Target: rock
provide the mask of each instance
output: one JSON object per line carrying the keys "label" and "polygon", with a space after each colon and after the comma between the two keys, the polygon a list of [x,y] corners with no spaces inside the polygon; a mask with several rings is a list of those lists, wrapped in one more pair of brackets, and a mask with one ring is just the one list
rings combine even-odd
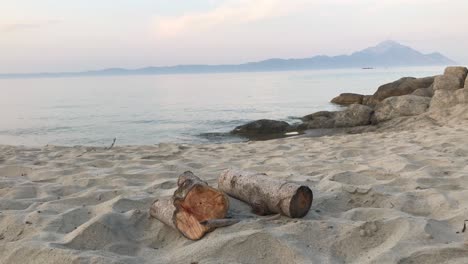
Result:
{"label": "rock", "polygon": [[340,105],[363,104],[362,103],[362,102],[364,95],[357,94],[353,93],[343,93],[338,96],[332,99],[331,102],[332,103]]}
{"label": "rock", "polygon": [[455,96],[457,99],[458,103],[468,104],[468,86],[465,88],[456,90],[455,92]]}
{"label": "rock", "polygon": [[420,88],[416,90],[411,94],[413,95],[427,97],[431,97],[433,96],[433,92],[431,88]]}
{"label": "rock", "polygon": [[374,123],[378,123],[398,117],[403,116],[409,116],[418,115],[424,113],[428,108],[431,102],[431,98],[413,95],[406,95],[400,96],[390,97],[384,100],[376,106],[374,114],[372,121]]}
{"label": "rock", "polygon": [[380,101],[376,99],[373,95],[366,95],[363,97],[362,104],[373,108],[374,107],[380,102]]}
{"label": "rock", "polygon": [[320,111],[303,117],[302,120],[305,122],[298,127],[302,130],[308,129],[325,128],[333,128],[334,126],[334,119],[336,115],[337,112],[324,111]]}
{"label": "rock", "polygon": [[364,105],[368,105],[370,100],[372,99],[372,95],[364,95],[364,96],[362,100],[362,104]]}
{"label": "rock", "polygon": [[450,75],[440,75],[435,78],[433,87],[434,91],[441,90],[456,90],[462,88],[459,80],[457,77]]}
{"label": "rock", "polygon": [[390,97],[395,96],[407,95],[412,93],[416,90],[420,88],[429,88],[434,81],[434,77],[417,78],[409,77],[404,77],[394,82],[390,83],[380,86],[376,92],[374,93],[373,97],[379,101],[383,100]]}
{"label": "rock", "polygon": [[430,104],[430,108],[431,110],[435,109],[452,107],[453,106],[459,103],[459,101],[456,94],[454,90],[448,90],[440,89],[442,90],[437,90],[435,91]]}
{"label": "rock", "polygon": [[447,67],[444,72],[444,75],[447,75],[452,76],[457,78],[459,82],[459,87],[462,88],[464,87],[465,81],[468,74],[468,69],[465,67]]}
{"label": "rock", "polygon": [[336,113],[336,111],[320,111],[315,113],[307,115],[301,118],[302,121],[311,121],[322,118],[326,118],[328,119],[334,117],[334,116]]}
{"label": "rock", "polygon": [[361,126],[370,124],[370,118],[373,111],[370,107],[358,104],[351,104],[346,110],[333,112],[323,111],[308,115],[302,118],[304,123],[299,126],[299,128],[304,129],[335,128],[350,127]]}
{"label": "rock", "polygon": [[335,116],[334,127],[340,128],[343,127],[351,127],[369,125],[371,116],[374,110],[368,106],[357,104],[351,104],[346,110],[337,112]]}
{"label": "rock", "polygon": [[450,90],[439,90],[435,91],[435,93],[431,101],[430,108],[431,110],[436,109],[445,108],[449,108],[454,106],[458,104],[467,104],[468,102],[468,88],[462,88],[464,89]]}
{"label": "rock", "polygon": [[253,138],[285,133],[291,126],[286,122],[282,121],[270,120],[266,119],[257,120],[237,127],[231,132],[233,134],[245,136],[249,138]]}

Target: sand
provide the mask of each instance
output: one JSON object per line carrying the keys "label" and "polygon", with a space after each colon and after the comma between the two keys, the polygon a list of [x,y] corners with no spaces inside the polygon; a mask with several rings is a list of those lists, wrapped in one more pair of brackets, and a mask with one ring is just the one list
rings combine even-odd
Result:
{"label": "sand", "polygon": [[[398,126],[361,134],[328,136],[311,138],[303,137],[244,143],[202,145],[162,144],[151,146],[118,146],[108,150],[103,148],[46,146],[37,148],[12,146],[0,146],[0,263],[272,263],[468,263],[468,248],[465,244],[465,235],[462,231],[464,220],[468,218],[468,119],[462,118],[440,117],[438,121],[427,115],[417,121],[400,121]],[[251,213],[247,205],[231,199],[231,215],[243,221],[232,226],[218,229],[199,241],[189,241],[173,230],[154,219],[148,218],[148,208],[155,198],[171,195],[175,188],[177,175],[187,170],[191,170],[214,186],[221,171],[229,167],[233,167],[267,173],[272,177],[307,184],[315,192],[312,208],[304,219],[290,219],[285,217],[275,220],[264,219]]]}

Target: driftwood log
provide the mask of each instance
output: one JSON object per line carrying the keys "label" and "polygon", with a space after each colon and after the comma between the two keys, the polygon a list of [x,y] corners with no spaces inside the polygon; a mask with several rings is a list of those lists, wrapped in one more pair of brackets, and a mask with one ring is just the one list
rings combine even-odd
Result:
{"label": "driftwood log", "polygon": [[294,183],[273,179],[265,174],[249,172],[232,169],[228,169],[222,173],[218,179],[218,189],[233,197],[243,201],[251,205],[255,214],[265,215],[274,213],[278,213],[289,217],[296,218],[305,216],[308,212],[311,206],[313,198],[313,194],[310,188],[306,186],[302,186]]}
{"label": "driftwood log", "polygon": [[152,205],[150,209],[150,215],[167,225],[179,231],[186,237],[193,240],[197,240],[203,237],[207,233],[218,227],[231,225],[238,222],[238,220],[230,219],[225,219],[229,206],[229,201],[226,195],[222,192],[213,188],[192,173],[188,171],[179,176],[177,189],[172,197],[156,200]]}

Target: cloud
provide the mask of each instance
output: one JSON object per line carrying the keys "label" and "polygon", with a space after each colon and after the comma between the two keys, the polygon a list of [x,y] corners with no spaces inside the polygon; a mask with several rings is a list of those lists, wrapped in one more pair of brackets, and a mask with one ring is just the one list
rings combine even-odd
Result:
{"label": "cloud", "polygon": [[299,8],[300,3],[311,2],[306,0],[296,0],[293,5],[287,4],[289,1],[279,0],[238,0],[225,2],[213,9],[201,12],[185,14],[180,16],[164,17],[160,17],[156,18],[156,30],[159,35],[166,36],[175,36],[190,32],[205,31],[218,26],[229,25],[244,24],[271,18],[281,16],[287,15]]}
{"label": "cloud", "polygon": [[61,22],[61,20],[55,19],[50,19],[46,20],[26,21],[13,22],[7,23],[0,23],[0,32],[14,32],[30,30],[37,29],[46,26],[56,24]]}

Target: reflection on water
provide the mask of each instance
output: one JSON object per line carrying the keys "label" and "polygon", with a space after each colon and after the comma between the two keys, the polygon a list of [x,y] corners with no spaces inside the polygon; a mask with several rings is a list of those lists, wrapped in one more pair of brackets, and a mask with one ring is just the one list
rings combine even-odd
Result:
{"label": "reflection on water", "polygon": [[367,94],[373,93],[379,85],[406,76],[420,77],[443,73],[443,67],[411,68],[364,70],[359,69],[312,71],[183,75],[96,77],[44,79],[0,79],[0,87],[2,94],[0,98],[0,144],[8,144],[43,145],[47,144],[66,145],[107,145],[117,136],[117,144],[154,144],[162,142],[189,142],[194,143],[240,141],[226,133],[236,126],[252,120],[267,118],[296,122],[295,118],[321,110],[332,110],[338,108],[328,103],[330,99],[342,92],[353,92]]}

